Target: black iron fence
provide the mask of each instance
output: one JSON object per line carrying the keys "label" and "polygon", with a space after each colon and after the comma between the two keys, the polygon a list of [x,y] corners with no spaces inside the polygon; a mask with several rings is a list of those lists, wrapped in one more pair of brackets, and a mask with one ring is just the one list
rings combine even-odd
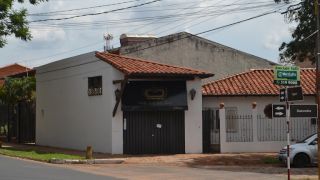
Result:
{"label": "black iron fence", "polygon": [[22,143],[28,143],[35,142],[35,103],[31,102],[21,102],[13,106],[3,105],[0,105],[0,139],[4,141],[5,140],[10,142],[11,141]]}
{"label": "black iron fence", "polygon": [[7,123],[8,119],[8,106],[6,105],[1,105],[0,103],[0,139],[5,139],[7,137],[8,133],[8,127]]}

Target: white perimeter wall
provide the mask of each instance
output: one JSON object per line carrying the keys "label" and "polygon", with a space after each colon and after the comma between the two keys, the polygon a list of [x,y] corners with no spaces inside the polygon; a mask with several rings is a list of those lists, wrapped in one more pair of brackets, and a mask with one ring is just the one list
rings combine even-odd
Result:
{"label": "white perimeter wall", "polygon": [[[196,79],[191,81],[187,81],[187,85],[188,103],[188,109],[185,113],[185,152],[188,153],[202,153],[202,98],[201,83],[201,79],[196,78]],[[190,93],[189,93],[191,89],[195,89],[196,90],[196,94],[194,99],[192,101],[191,98]]]}
{"label": "white perimeter wall", "polygon": [[[220,103],[224,103],[225,107],[236,107],[239,115],[253,115],[253,127],[257,127],[257,120],[256,115],[264,115],[264,110],[265,106],[269,104],[277,103],[284,104],[279,102],[279,97],[275,96],[268,97],[266,96],[253,96],[249,97],[203,97],[203,108],[219,108]],[[286,145],[287,141],[258,141],[257,136],[257,128],[253,129],[253,142],[226,142],[226,130],[225,115],[225,109],[220,109],[220,147],[221,153],[228,153],[251,152],[277,152]],[[309,96],[305,96],[303,101],[296,102],[295,104],[315,104],[315,97]],[[257,107],[253,111],[252,107],[252,102],[257,102]]]}
{"label": "white perimeter wall", "polygon": [[[249,115],[251,114],[252,106],[252,102],[256,102],[257,104],[257,111],[258,115],[264,115],[264,109],[266,105],[271,104],[286,104],[284,103],[280,103],[279,101],[279,97],[277,96],[248,96],[222,97],[210,97],[204,96],[203,99],[203,108],[219,108],[220,103],[224,103],[226,108],[229,107],[237,107],[238,113],[240,115]],[[316,103],[315,98],[316,97],[310,96],[305,96],[303,101],[298,101],[293,104],[314,104]]]}
{"label": "white perimeter wall", "polygon": [[[122,153],[122,132],[122,125],[122,121],[112,117],[112,111],[115,103],[114,90],[118,87],[111,81],[123,79],[123,75],[108,64],[96,58],[94,53],[89,53],[56,62],[37,68],[37,94],[36,144],[42,145],[84,150],[88,144],[93,146],[93,150],[97,152],[116,153]],[[88,88],[88,77],[97,76],[102,75],[103,87],[103,96],[88,96],[87,92]],[[119,117],[123,113],[117,113]]]}

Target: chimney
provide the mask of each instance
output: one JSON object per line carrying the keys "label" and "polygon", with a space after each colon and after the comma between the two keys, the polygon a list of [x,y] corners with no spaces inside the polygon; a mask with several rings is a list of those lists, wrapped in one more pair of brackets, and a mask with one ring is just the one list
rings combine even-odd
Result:
{"label": "chimney", "polygon": [[136,44],[150,40],[156,39],[156,37],[152,35],[134,35],[122,34],[120,37],[120,41],[121,47],[127,46],[131,45]]}

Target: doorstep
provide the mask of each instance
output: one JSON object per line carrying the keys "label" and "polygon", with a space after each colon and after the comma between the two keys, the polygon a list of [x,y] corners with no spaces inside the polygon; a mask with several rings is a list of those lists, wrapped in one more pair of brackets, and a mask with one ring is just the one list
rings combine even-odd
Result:
{"label": "doorstep", "polygon": [[49,163],[56,164],[120,164],[124,162],[124,159],[85,159],[81,160],[75,159],[56,159],[54,158],[49,160]]}

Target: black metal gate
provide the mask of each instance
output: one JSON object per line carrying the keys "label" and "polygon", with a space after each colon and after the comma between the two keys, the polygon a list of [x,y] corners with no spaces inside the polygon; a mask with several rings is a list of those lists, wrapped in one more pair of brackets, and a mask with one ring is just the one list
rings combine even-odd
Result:
{"label": "black metal gate", "polygon": [[216,152],[220,152],[220,125],[219,110],[217,109],[206,109],[202,111],[202,118],[203,116],[202,122],[203,126],[202,124],[203,130],[202,128],[203,146],[203,152],[206,153]]}
{"label": "black metal gate", "polygon": [[124,154],[170,154],[185,153],[185,140],[184,111],[124,111],[124,127],[123,131],[124,145]]}
{"label": "black metal gate", "polygon": [[31,143],[35,142],[35,103],[31,102],[20,102],[14,106],[10,106],[1,104],[0,107],[0,140],[5,141],[11,142],[26,143]]}

